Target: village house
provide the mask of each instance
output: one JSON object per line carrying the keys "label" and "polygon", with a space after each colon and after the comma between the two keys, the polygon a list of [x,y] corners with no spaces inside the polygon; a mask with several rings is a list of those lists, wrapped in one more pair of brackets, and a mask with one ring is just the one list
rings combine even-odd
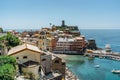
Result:
{"label": "village house", "polygon": [[55,55],[52,55],[52,70],[53,70],[62,74],[62,80],[65,80],[65,77],[66,73],[65,75],[66,67],[66,63],[59,57]]}
{"label": "village house", "polygon": [[85,38],[84,36],[80,36],[82,37],[78,37],[74,38],[74,42],[70,45],[70,50],[73,51],[77,51],[77,53],[79,53],[83,54],[85,51],[86,44],[85,46],[86,43]]}
{"label": "village house", "polygon": [[70,42],[75,40],[71,39],[64,37],[66,38],[58,38],[58,40],[56,46],[53,51],[53,52],[58,53],[66,53],[70,51]]}
{"label": "village house", "polygon": [[57,57],[57,56],[50,52],[44,52],[41,56],[41,69],[42,73],[41,74],[41,78],[44,80],[65,80],[65,71],[66,67],[65,69],[66,65],[65,62],[63,62],[61,58]]}
{"label": "village house", "polygon": [[9,49],[8,56],[10,56],[15,57],[17,61],[20,74],[23,73],[31,73],[35,75],[35,79],[38,79],[39,78],[39,74],[40,70],[39,71],[40,65],[41,60],[40,57],[43,52],[41,50],[40,51],[38,47],[28,44],[25,43],[25,44],[20,45],[15,47],[10,50]]}
{"label": "village house", "polygon": [[52,51],[52,38],[46,38],[46,48],[48,51]]}
{"label": "village house", "polygon": [[48,31],[49,29],[50,28],[46,29],[48,28],[43,28],[39,33],[39,37],[38,40],[39,38],[38,45],[39,49],[43,50],[47,50],[51,51],[51,45],[52,47],[51,40],[52,42],[51,35],[50,31]]}
{"label": "village house", "polygon": [[56,42],[54,41],[53,43],[55,44],[53,48],[53,52],[56,53],[60,53],[63,54],[61,53],[70,54],[83,54],[85,51],[86,44],[85,46],[86,43],[85,38],[86,37],[82,36],[73,38],[71,35],[67,35],[61,34],[57,37]]}
{"label": "village house", "polygon": [[40,34],[38,44],[39,49],[42,50],[46,50],[46,32],[45,31],[41,31]]}
{"label": "village house", "polygon": [[66,65],[65,62],[62,61],[62,59],[54,55],[52,55],[54,54],[48,51],[46,52],[42,51],[37,47],[33,45],[26,43],[23,44],[15,47],[14,47],[11,49],[9,51],[7,55],[10,56],[15,57],[17,61],[18,67],[18,71],[21,76],[21,74],[25,76],[27,76],[23,74],[27,74],[31,73],[33,74],[35,79],[50,80],[65,80],[65,69]]}

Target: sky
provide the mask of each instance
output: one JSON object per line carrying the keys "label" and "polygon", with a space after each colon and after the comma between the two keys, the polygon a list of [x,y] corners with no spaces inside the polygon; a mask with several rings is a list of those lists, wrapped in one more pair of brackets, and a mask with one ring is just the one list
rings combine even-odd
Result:
{"label": "sky", "polygon": [[64,20],[66,25],[76,25],[80,28],[78,29],[120,29],[120,0],[0,0],[0,27],[2,27],[4,29],[39,29],[42,27],[50,27],[50,23],[52,23],[52,25],[61,25],[61,21]]}

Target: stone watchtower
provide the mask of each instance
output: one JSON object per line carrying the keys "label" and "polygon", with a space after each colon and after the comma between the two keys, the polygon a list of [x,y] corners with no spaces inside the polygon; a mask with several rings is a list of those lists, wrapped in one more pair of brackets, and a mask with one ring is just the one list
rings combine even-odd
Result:
{"label": "stone watchtower", "polygon": [[60,26],[65,27],[65,22],[66,21],[62,20],[62,25]]}

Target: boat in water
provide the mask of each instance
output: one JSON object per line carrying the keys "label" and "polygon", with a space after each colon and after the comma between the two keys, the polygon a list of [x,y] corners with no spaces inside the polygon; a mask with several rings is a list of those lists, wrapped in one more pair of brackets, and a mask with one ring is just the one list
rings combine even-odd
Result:
{"label": "boat in water", "polygon": [[120,74],[120,70],[112,70],[111,72],[116,74]]}
{"label": "boat in water", "polygon": [[96,68],[99,68],[101,66],[99,65],[95,65]]}

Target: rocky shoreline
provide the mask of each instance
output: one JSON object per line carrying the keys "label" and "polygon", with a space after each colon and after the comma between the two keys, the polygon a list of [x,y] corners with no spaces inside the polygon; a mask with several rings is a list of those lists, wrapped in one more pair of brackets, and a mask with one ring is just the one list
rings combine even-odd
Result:
{"label": "rocky shoreline", "polygon": [[75,76],[75,74],[72,74],[74,73],[70,71],[68,67],[66,67],[66,69],[65,80],[81,80],[79,79]]}
{"label": "rocky shoreline", "polygon": [[[66,67],[65,80],[81,80],[66,66]],[[57,56],[61,58],[63,58],[61,59],[65,61],[65,58],[68,56],[65,54],[54,54]]]}

